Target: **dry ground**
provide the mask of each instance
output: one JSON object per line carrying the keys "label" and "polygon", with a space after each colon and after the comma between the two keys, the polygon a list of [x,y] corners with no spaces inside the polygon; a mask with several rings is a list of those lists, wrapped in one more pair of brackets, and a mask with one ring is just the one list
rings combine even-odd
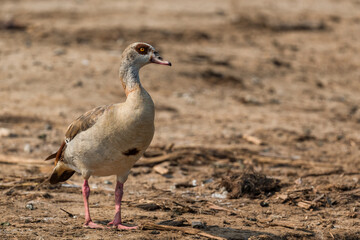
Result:
{"label": "dry ground", "polygon": [[[207,239],[210,235],[218,239],[360,239],[360,133],[360,67],[360,2],[356,0],[321,0],[187,1],[107,1],[1,0],[0,8],[0,239],[7,239],[144,239]],[[125,97],[117,75],[120,54],[127,45],[136,41],[149,42],[159,49],[164,58],[172,62],[174,67],[148,66],[141,71],[142,83],[152,96],[156,105],[156,134],[147,154],[133,170],[126,184],[123,211],[124,223],[131,225],[141,225],[137,231],[93,230],[83,228],[84,213],[80,186],[82,178],[76,175],[64,185],[39,185],[51,171],[52,163],[41,160],[58,148],[67,125],[80,114],[98,105],[124,101]],[[90,199],[93,218],[104,224],[113,217],[115,177],[94,178],[90,180],[92,191]],[[254,193],[261,176],[248,176],[239,181],[235,177],[249,168],[279,182],[277,187],[255,195],[246,194],[247,189]],[[229,193],[220,185],[222,181],[230,181]],[[162,229],[167,225],[177,225],[178,229]],[[196,223],[202,232],[194,232]],[[240,195],[238,199],[225,198]],[[147,162],[161,160],[152,165]]]}

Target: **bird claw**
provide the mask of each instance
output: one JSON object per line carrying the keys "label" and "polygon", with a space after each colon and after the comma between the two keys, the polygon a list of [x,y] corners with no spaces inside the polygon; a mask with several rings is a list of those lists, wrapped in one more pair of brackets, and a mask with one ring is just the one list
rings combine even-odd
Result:
{"label": "bird claw", "polygon": [[117,229],[122,230],[133,230],[138,229],[138,226],[133,226],[131,227],[120,224],[119,223],[116,227]]}
{"label": "bird claw", "polygon": [[138,226],[133,226],[131,227],[123,225],[119,223],[120,224],[116,224],[112,223],[115,221],[111,221],[113,222],[108,223],[108,226],[112,226],[120,230],[131,230],[138,229]]}
{"label": "bird claw", "polygon": [[85,229],[86,228],[97,229],[104,229],[105,227],[101,225],[99,225],[91,221],[89,222],[84,224]]}
{"label": "bird claw", "polygon": [[108,223],[107,226],[113,226],[115,224],[113,222],[115,221],[112,221]]}

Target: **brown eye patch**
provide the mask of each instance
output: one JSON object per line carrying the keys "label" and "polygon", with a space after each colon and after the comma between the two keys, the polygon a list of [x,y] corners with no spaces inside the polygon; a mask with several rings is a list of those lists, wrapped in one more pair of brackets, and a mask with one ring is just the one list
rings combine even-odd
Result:
{"label": "brown eye patch", "polygon": [[145,55],[149,52],[149,48],[150,49],[148,45],[144,44],[140,44],[136,45],[135,50],[140,54]]}

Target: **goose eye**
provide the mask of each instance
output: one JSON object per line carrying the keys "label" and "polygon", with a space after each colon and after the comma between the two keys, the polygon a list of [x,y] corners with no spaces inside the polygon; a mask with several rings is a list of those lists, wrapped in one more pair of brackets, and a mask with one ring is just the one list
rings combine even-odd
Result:
{"label": "goose eye", "polygon": [[140,48],[140,51],[143,52],[146,50],[144,48]]}

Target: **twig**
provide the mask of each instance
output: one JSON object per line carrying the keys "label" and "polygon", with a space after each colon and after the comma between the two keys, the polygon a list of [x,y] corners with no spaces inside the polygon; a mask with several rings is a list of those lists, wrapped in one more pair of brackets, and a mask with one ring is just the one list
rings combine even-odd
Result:
{"label": "twig", "polygon": [[356,194],[357,196],[357,193],[360,193],[360,188],[358,188],[353,190],[347,191],[345,191],[341,194],[346,194],[347,195],[352,194]]}
{"label": "twig", "polygon": [[291,229],[301,231],[308,233],[310,233],[312,236],[314,233],[315,232],[302,228],[300,228],[285,224],[273,222],[268,225],[273,226],[278,226]]}
{"label": "twig", "polygon": [[313,173],[305,174],[302,176],[301,177],[301,178],[312,177],[324,176],[336,174],[340,174],[344,173],[343,170],[344,169],[334,169],[336,170],[326,171],[328,172],[317,173]]}
{"label": "twig", "polygon": [[165,161],[172,160],[173,160],[179,157],[185,153],[185,152],[180,151],[182,152],[175,152],[163,155],[157,157],[149,158],[141,158],[134,166],[134,167],[145,166],[152,166],[160,163]]}
{"label": "twig", "polygon": [[261,145],[265,144],[258,138],[250,135],[245,134],[241,136],[243,137],[242,138],[247,141],[256,145]]}
{"label": "twig", "polygon": [[188,234],[193,235],[197,235],[205,237],[212,239],[222,240],[226,240],[226,239],[221,237],[215,236],[200,230],[192,228],[186,227],[179,227],[163,225],[159,225],[151,223],[145,223],[141,225],[141,229],[148,230],[155,230],[174,231],[179,231]]}
{"label": "twig", "polygon": [[42,182],[39,183],[35,186],[35,190],[37,190],[44,185],[47,185],[45,184],[49,183],[49,178],[51,177],[49,177],[45,178]]}
{"label": "twig", "polygon": [[194,208],[187,206],[186,206],[175,201],[173,201],[174,204],[183,208],[184,210],[185,211],[191,213],[197,213],[197,212]]}
{"label": "twig", "polygon": [[312,161],[296,160],[282,156],[276,156],[259,153],[259,156],[262,156],[257,158],[254,160],[260,163],[265,163],[275,165],[275,164],[288,165],[296,167],[305,167],[303,166],[312,167],[316,166],[321,167],[325,167],[332,168],[333,170],[334,167],[341,168],[341,166],[340,165],[336,165],[332,163],[330,164],[314,162]]}
{"label": "twig", "polygon": [[49,164],[40,159],[22,158],[22,157],[7,155],[0,154],[0,163],[13,164],[17,164],[28,165],[26,164],[34,165],[32,164],[41,165],[45,165],[49,166]]}
{"label": "twig", "polygon": [[75,215],[67,211],[62,208],[59,209],[61,210],[66,213],[67,213],[69,217],[74,218]]}
{"label": "twig", "polygon": [[315,198],[312,202],[312,204],[313,204],[317,202],[325,196],[325,194],[321,194],[321,195]]}
{"label": "twig", "polygon": [[314,189],[314,187],[307,187],[298,189],[291,190],[287,190],[286,192],[287,194],[292,193],[298,192],[309,191],[313,191]]}
{"label": "twig", "polygon": [[286,156],[274,153],[268,152],[259,152],[257,153],[253,153],[253,155],[258,155],[264,157],[270,158],[283,159],[293,160],[294,159],[290,156]]}
{"label": "twig", "polygon": [[[0,190],[7,189],[6,194],[13,192],[16,189],[27,187],[36,187],[33,189],[37,190],[43,183],[47,181],[47,177],[29,177],[25,178],[21,177],[15,177],[16,179],[20,178],[20,180],[2,183],[0,183]],[[42,181],[39,183],[35,183],[39,181]]]}
{"label": "twig", "polygon": [[215,210],[221,211],[225,211],[235,215],[239,214],[238,213],[230,209],[219,206],[214,204],[210,202],[209,201],[208,206],[209,208]]}
{"label": "twig", "polygon": [[155,172],[161,175],[168,174],[170,170],[169,169],[164,167],[159,164],[159,165],[154,166],[153,169]]}
{"label": "twig", "polygon": [[300,201],[302,202],[298,202],[297,205],[298,206],[307,210],[311,208],[312,206],[313,208],[313,206],[312,202],[308,201]]}
{"label": "twig", "polygon": [[298,227],[283,223],[274,221],[270,222],[269,222],[265,220],[258,219],[259,222],[263,224],[266,224],[270,226],[278,226],[291,229],[296,230],[302,231],[308,233],[313,234],[315,233],[311,231],[303,228],[298,228]]}

